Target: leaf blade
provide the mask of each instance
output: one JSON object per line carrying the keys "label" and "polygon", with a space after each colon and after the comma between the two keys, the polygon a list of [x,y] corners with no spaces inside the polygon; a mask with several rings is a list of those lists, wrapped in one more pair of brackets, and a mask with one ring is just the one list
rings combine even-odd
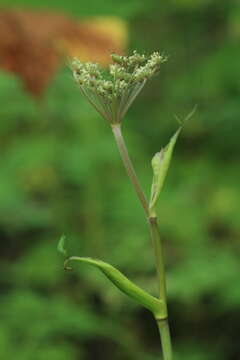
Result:
{"label": "leaf blade", "polygon": [[153,313],[155,317],[162,318],[166,318],[166,308],[162,300],[156,298],[148,293],[137,285],[131,281],[117,269],[111,265],[107,263],[100,260],[86,257],[81,257],[71,256],[67,262],[72,261],[80,261],[80,262],[95,266],[122,292],[133,299]]}
{"label": "leaf blade", "polygon": [[153,179],[151,191],[150,203],[149,205],[150,213],[155,214],[155,208],[160,194],[169,168],[174,148],[178,137],[182,129],[182,125],[174,134],[171,138],[169,142],[165,147],[161,149],[161,151],[155,154],[152,160],[153,175]]}

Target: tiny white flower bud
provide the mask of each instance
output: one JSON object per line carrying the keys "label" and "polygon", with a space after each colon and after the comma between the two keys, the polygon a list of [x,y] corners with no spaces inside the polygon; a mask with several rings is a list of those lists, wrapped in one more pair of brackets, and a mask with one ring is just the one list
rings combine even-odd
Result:
{"label": "tiny white flower bud", "polygon": [[74,78],[82,91],[82,92],[101,114],[112,124],[121,122],[122,119],[128,109],[144,85],[146,81],[158,72],[160,64],[166,60],[157,52],[155,52],[149,56],[143,54],[139,54],[134,50],[131,56],[123,56],[115,54],[112,54],[112,59],[114,63],[109,66],[109,73],[106,79],[98,64],[92,63],[83,63],[74,57],[72,63],[72,69]]}

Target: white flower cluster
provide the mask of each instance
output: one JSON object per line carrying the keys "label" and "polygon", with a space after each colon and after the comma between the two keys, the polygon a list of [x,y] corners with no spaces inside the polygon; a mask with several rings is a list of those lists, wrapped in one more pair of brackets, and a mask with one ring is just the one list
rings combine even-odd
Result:
{"label": "white flower cluster", "polygon": [[135,50],[131,56],[122,56],[115,54],[112,55],[113,64],[109,66],[108,74],[104,74],[103,70],[101,70],[98,64],[90,63],[83,63],[77,59],[74,59],[72,63],[72,68],[74,77],[82,92],[100,113],[112,124],[120,122],[130,106],[146,82],[146,81],[159,72],[160,64],[167,59],[156,52],[155,52],[149,56],[142,54],[138,54]]}

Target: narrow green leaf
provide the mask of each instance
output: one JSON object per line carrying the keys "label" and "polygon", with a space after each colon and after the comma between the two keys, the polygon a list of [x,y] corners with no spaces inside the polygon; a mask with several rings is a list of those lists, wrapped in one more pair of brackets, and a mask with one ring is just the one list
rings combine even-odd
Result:
{"label": "narrow green leaf", "polygon": [[164,304],[162,300],[156,298],[149,294],[144,290],[139,287],[131,281],[117,269],[111,265],[103,261],[86,257],[79,257],[73,256],[66,260],[65,267],[69,268],[68,265],[69,261],[73,261],[75,260],[84,263],[92,265],[98,268],[112,283],[124,293],[152,312],[157,318],[166,318],[166,309]]}
{"label": "narrow green leaf", "polygon": [[180,127],[172,137],[170,141],[166,147],[162,148],[160,152],[156,153],[152,160],[153,175],[153,179],[151,191],[151,195],[149,209],[150,207],[150,213],[154,214],[156,205],[158,199],[164,183],[168,170],[170,164],[173,151],[175,144],[182,127]]}
{"label": "narrow green leaf", "polygon": [[152,184],[150,202],[149,206],[150,216],[156,216],[155,213],[156,204],[163,186],[170,164],[174,147],[180,132],[187,121],[190,120],[196,111],[198,105],[195,105],[190,113],[182,120],[175,116],[177,120],[180,125],[179,129],[177,130],[170,140],[168,144],[165,148],[162,148],[160,152],[156,153],[152,160],[153,176],[153,180]]}
{"label": "narrow green leaf", "polygon": [[66,236],[64,235],[62,235],[58,243],[57,250],[64,255],[67,256],[67,252],[65,246]]}

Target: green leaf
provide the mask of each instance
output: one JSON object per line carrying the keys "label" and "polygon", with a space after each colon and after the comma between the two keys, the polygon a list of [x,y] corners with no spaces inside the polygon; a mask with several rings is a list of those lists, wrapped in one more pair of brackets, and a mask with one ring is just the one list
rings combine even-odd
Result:
{"label": "green leaf", "polygon": [[149,204],[150,214],[155,217],[155,208],[166,177],[171,160],[174,147],[179,134],[182,128],[182,125],[175,133],[170,140],[169,144],[164,148],[162,148],[160,152],[156,153],[152,160],[153,175],[153,179],[151,191],[150,206]]}
{"label": "green leaf", "polygon": [[64,255],[67,256],[67,252],[65,246],[66,236],[64,235],[62,235],[58,243],[57,250]]}
{"label": "green leaf", "polygon": [[73,256],[66,260],[65,267],[69,268],[68,265],[69,261],[80,261],[80,262],[92,265],[98,268],[101,272],[105,274],[108,279],[119,289],[124,293],[152,312],[156,318],[166,318],[166,308],[162,300],[156,298],[149,294],[144,290],[139,287],[131,281],[117,269],[111,265],[107,263],[100,260],[95,259],[86,257],[79,257]]}
{"label": "green leaf", "polygon": [[195,105],[189,114],[182,120],[175,115],[176,119],[180,125],[179,129],[175,133],[170,140],[168,144],[165,148],[162,148],[160,152],[156,153],[152,160],[153,176],[153,180],[151,190],[151,194],[149,208],[150,216],[155,217],[156,213],[155,208],[165,180],[170,164],[174,147],[180,132],[187,121],[189,121],[192,117],[196,111],[198,105]]}

